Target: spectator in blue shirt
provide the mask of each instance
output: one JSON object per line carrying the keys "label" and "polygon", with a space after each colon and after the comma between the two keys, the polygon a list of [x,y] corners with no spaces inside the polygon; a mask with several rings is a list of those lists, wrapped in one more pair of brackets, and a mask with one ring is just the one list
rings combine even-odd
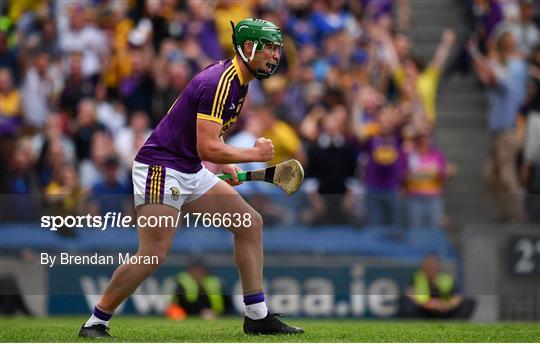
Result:
{"label": "spectator in blue shirt", "polygon": [[522,220],[524,216],[521,198],[522,192],[515,165],[519,149],[519,144],[515,129],[518,112],[525,101],[526,93],[527,67],[524,60],[518,52],[515,37],[508,31],[503,31],[497,36],[494,50],[491,54],[492,58],[485,58],[472,43],[469,47],[469,51],[474,61],[476,73],[483,84],[487,87],[488,97],[488,118],[492,141],[491,155],[488,161],[485,172],[485,179],[488,191],[492,193],[498,220],[503,221],[513,220],[518,221]]}
{"label": "spectator in blue shirt", "polygon": [[126,215],[126,206],[131,190],[127,185],[118,178],[119,161],[116,156],[111,156],[106,159],[104,166],[104,179],[93,185],[91,189],[91,199],[92,209],[97,213],[103,215],[109,212],[124,212]]}

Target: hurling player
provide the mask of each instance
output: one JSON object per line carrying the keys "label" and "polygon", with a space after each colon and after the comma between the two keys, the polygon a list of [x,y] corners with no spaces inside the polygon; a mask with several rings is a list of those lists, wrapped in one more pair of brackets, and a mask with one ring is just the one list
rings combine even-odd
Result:
{"label": "hurling player", "polygon": [[[172,216],[176,218],[179,210],[215,214],[247,214],[250,220],[247,226],[227,228],[234,234],[234,259],[239,271],[246,310],[243,329],[247,334],[290,334],[303,333],[302,329],[286,325],[277,318],[278,314],[272,314],[268,312],[263,291],[263,270],[262,217],[230,186],[239,184],[236,172],[240,170],[234,163],[270,161],[274,155],[274,147],[270,140],[260,137],[252,148],[235,148],[224,143],[222,136],[237,120],[248,90],[248,82],[254,78],[263,79],[270,77],[278,67],[283,45],[281,30],[273,23],[258,19],[245,19],[234,25],[232,38],[235,54],[233,59],[223,60],[209,66],[195,77],[182,92],[136,156],[132,171],[135,203],[138,216]],[[79,337],[108,337],[109,322],[116,308],[151,274],[163,263],[170,249],[176,228],[150,228],[138,227],[139,243],[137,256],[158,256],[159,264],[125,264],[117,268],[112,276],[108,286],[95,306],[92,316],[80,329]],[[233,178],[231,185],[221,180],[202,165],[202,160],[222,165],[222,172],[231,174]]]}

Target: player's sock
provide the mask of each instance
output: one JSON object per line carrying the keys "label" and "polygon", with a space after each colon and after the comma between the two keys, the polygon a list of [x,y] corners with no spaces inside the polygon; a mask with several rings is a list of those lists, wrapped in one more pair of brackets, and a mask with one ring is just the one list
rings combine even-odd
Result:
{"label": "player's sock", "polygon": [[268,315],[268,310],[266,305],[264,301],[265,300],[263,291],[259,293],[250,295],[244,295],[244,302],[246,310],[245,316],[253,320],[259,320],[264,318]]}
{"label": "player's sock", "polygon": [[96,305],[94,308],[93,314],[91,316],[84,326],[88,327],[99,324],[104,324],[102,325],[108,326],[110,320],[113,314],[105,312],[102,310]]}

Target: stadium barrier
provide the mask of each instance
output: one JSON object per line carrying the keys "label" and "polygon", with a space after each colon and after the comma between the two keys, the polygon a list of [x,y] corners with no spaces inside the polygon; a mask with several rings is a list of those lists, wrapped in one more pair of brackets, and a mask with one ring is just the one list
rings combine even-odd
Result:
{"label": "stadium barrier", "polygon": [[[273,311],[299,316],[316,317],[396,317],[399,311],[398,299],[411,278],[420,261],[426,254],[435,252],[440,256],[447,270],[459,272],[457,257],[455,251],[443,232],[435,229],[411,230],[400,240],[390,237],[388,232],[380,228],[324,227],[315,228],[297,227],[276,227],[265,230],[265,285],[269,304]],[[60,257],[62,252],[90,256],[118,256],[119,252],[133,252],[137,248],[135,231],[111,230],[95,233],[88,230],[79,231],[76,237],[61,236],[28,224],[1,224],[0,229],[2,234],[1,249],[2,273],[15,276],[26,303],[32,306],[32,312],[37,315],[56,314],[86,314],[93,307],[116,265],[65,265],[57,264],[52,267],[42,259],[48,255]],[[116,312],[123,314],[162,314],[174,290],[175,276],[185,268],[194,257],[201,258],[223,282],[224,294],[231,295],[232,312],[243,312],[240,283],[231,255],[232,235],[226,231],[215,229],[185,229],[178,232],[174,240],[173,253],[162,267],[137,290]],[[34,260],[21,260],[20,253],[23,249],[34,251]]]}

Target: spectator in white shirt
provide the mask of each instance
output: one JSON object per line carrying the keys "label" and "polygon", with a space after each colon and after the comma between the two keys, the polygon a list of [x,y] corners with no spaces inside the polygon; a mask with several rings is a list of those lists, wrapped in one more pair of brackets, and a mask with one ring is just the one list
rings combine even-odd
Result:
{"label": "spectator in white shirt", "polygon": [[69,19],[69,24],[67,28],[60,28],[59,36],[61,49],[64,53],[77,52],[82,52],[83,56],[82,61],[82,67],[83,75],[87,77],[100,73],[102,67],[101,62],[101,55],[104,54],[107,47],[107,39],[104,33],[99,29],[87,21],[88,15],[84,6],[75,3],[68,9]]}
{"label": "spectator in white shirt", "polygon": [[137,111],[132,114],[129,123],[129,127],[122,128],[114,138],[114,143],[116,150],[119,154],[122,167],[127,170],[131,170],[135,155],[151,134],[151,130],[149,127],[149,115],[142,111]]}
{"label": "spectator in white shirt", "polygon": [[46,117],[51,111],[51,101],[54,91],[54,85],[53,78],[50,72],[50,57],[48,52],[44,51],[38,51],[34,53],[31,67],[27,70],[22,87],[23,107],[25,122],[33,127],[42,128]]}

